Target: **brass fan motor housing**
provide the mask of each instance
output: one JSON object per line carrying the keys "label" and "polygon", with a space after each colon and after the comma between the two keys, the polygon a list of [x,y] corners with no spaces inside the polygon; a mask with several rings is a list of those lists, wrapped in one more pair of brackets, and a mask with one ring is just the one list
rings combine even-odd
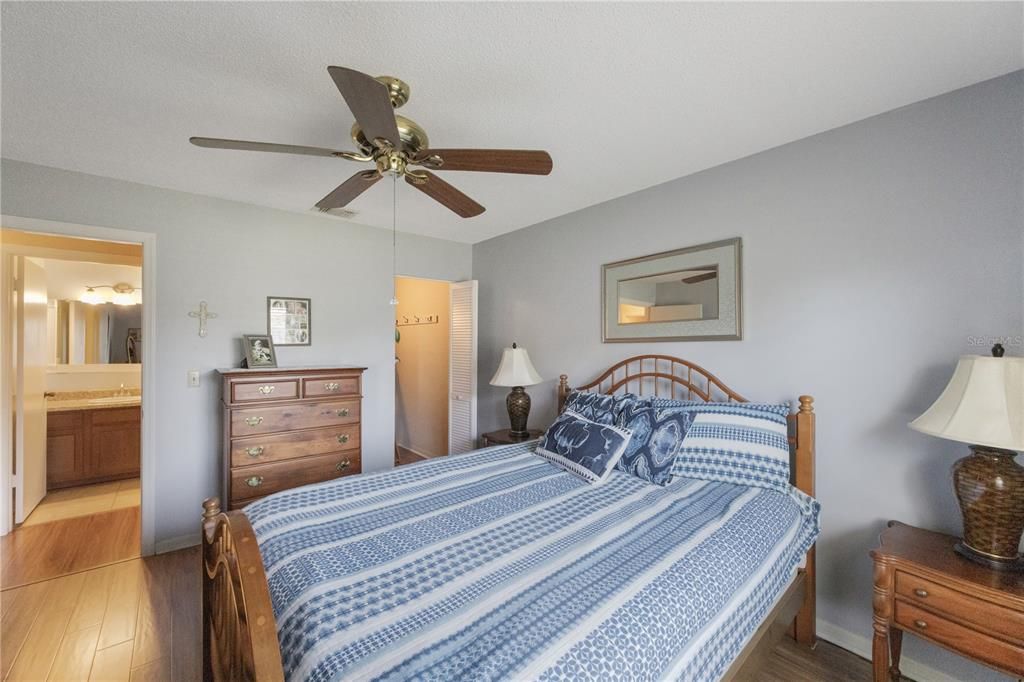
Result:
{"label": "brass fan motor housing", "polygon": [[408,84],[398,78],[391,76],[378,76],[374,78],[388,87],[390,100],[392,105],[395,109],[399,108],[409,100],[411,90]]}
{"label": "brass fan motor housing", "polygon": [[[413,120],[395,113],[395,118],[400,138],[401,150],[411,157],[421,150],[429,148],[429,139],[425,130]],[[390,100],[394,109],[398,109],[409,100],[411,90],[407,83],[393,76],[378,76],[374,79],[387,86]],[[365,136],[360,126],[356,122],[351,129],[351,137],[360,150],[369,155],[374,155],[379,151]]]}
{"label": "brass fan motor housing", "polygon": [[[412,156],[421,150],[429,148],[429,139],[425,130],[415,122],[406,117],[396,114],[395,117],[403,150]],[[351,128],[351,137],[360,150],[370,156],[375,152],[375,148],[365,136],[360,126],[356,122]]]}

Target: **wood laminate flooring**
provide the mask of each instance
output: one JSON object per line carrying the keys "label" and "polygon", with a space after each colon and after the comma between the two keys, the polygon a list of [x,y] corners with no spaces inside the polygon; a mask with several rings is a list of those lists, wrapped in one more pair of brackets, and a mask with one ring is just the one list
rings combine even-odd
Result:
{"label": "wood laminate flooring", "polygon": [[82,516],[87,516],[116,509],[141,506],[140,479],[135,478],[118,481],[66,488],[49,492],[25,520],[22,527]]}
{"label": "wood laminate flooring", "polygon": [[201,678],[201,624],[199,547],[142,559],[135,559],[3,591],[0,595],[0,679],[15,681],[72,680],[198,682]]}
{"label": "wood laminate flooring", "polygon": [[3,590],[82,571],[140,556],[140,507],[132,506],[119,509],[20,527],[0,539],[0,586]]}
{"label": "wood laminate flooring", "polygon": [[[24,680],[107,680],[197,682],[201,677],[201,595],[199,547],[195,547],[152,557],[135,559],[3,591],[0,606],[0,678],[14,682]],[[822,640],[813,651],[786,638],[769,658],[758,680],[765,682],[857,682],[871,679],[870,662]]]}

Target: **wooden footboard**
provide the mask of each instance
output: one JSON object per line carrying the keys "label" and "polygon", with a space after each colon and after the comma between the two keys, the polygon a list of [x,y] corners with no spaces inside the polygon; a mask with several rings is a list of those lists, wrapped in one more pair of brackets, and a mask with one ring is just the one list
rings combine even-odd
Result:
{"label": "wooden footboard", "polygon": [[241,511],[221,512],[219,498],[210,498],[204,502],[202,543],[203,581],[203,661],[204,679],[208,682],[233,682],[238,681],[283,682],[284,677],[276,628],[267,582],[253,530],[246,516]]}

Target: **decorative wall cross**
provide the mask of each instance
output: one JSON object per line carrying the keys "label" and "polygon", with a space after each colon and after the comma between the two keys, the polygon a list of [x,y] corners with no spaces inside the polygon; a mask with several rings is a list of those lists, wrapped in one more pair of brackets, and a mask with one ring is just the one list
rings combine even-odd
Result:
{"label": "decorative wall cross", "polygon": [[207,337],[207,320],[212,319],[217,317],[217,314],[209,312],[207,308],[207,302],[204,300],[199,302],[199,307],[198,311],[189,311],[188,313],[189,317],[198,318],[199,322],[199,328],[198,335],[201,337]]}

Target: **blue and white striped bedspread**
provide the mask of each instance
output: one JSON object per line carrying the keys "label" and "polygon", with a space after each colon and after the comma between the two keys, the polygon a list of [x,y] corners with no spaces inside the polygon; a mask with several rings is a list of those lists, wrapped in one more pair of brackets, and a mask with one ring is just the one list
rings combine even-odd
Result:
{"label": "blue and white striped bedspread", "polygon": [[282,492],[253,504],[245,510],[255,529],[269,582],[286,674],[290,680],[688,679],[711,680],[721,676],[791,581],[795,568],[818,534],[818,503],[795,490],[789,494],[732,484],[680,479],[663,488],[617,471],[603,485],[589,485],[530,452],[533,443],[498,447]]}

